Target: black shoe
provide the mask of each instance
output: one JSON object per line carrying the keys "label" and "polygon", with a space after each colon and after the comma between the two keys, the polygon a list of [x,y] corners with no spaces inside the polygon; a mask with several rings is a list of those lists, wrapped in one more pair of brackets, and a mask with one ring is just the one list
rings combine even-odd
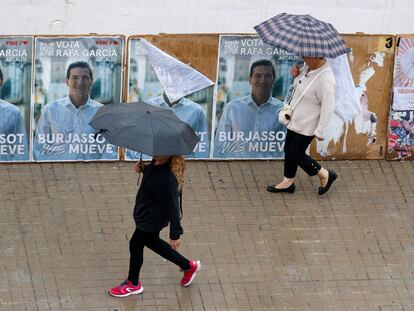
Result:
{"label": "black shoe", "polygon": [[295,189],[295,185],[293,182],[289,187],[285,188],[276,188],[275,185],[271,185],[267,187],[267,191],[269,192],[276,193],[284,192],[289,193],[294,193]]}
{"label": "black shoe", "polygon": [[325,194],[329,190],[333,183],[337,178],[337,174],[334,171],[330,170],[327,172],[329,173],[328,177],[328,181],[325,187],[319,187],[318,194],[321,195]]}

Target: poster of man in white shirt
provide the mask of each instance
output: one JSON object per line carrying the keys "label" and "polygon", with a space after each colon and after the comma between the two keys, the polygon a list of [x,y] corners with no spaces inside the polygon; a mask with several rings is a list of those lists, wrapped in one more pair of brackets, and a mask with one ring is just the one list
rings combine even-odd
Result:
{"label": "poster of man in white shirt", "polygon": [[[140,38],[133,38],[129,40],[129,73],[128,102],[131,102],[140,100],[161,108],[172,110],[179,118],[190,126],[196,133],[200,139],[192,153],[184,156],[188,159],[208,159],[210,155],[210,136],[209,129],[211,126],[211,118],[206,117],[211,114],[212,109],[213,87],[207,87],[176,100],[170,100],[159,79],[151,61],[147,51]],[[178,60],[172,58],[164,60],[164,54],[152,45],[152,52],[157,54],[152,57],[159,57],[161,61],[172,62],[169,66],[185,70],[193,70],[187,65],[183,64]],[[141,157],[141,153],[131,150],[126,150],[125,160],[135,160]],[[175,75],[170,78],[180,80],[178,69]],[[143,159],[149,159],[150,157],[146,155],[142,155]]]}
{"label": "poster of man in white shirt", "polygon": [[32,37],[6,37],[0,38],[0,162],[4,162],[29,161],[29,145],[28,141],[30,125],[30,108],[32,73]]}
{"label": "poster of man in white shirt", "polygon": [[105,104],[121,102],[123,46],[123,37],[65,37],[49,38],[36,38],[36,51],[34,121],[34,146],[33,156],[36,161],[76,161],[115,160],[119,159],[117,147],[108,143],[101,135],[96,135],[95,130],[89,126],[89,122],[95,114],[97,110]]}
{"label": "poster of man in white shirt", "polygon": [[290,73],[291,67],[301,61],[298,57],[280,49],[264,44],[257,36],[223,35],[220,39],[218,77],[215,101],[216,115],[216,126],[214,142],[214,158],[245,159],[252,159],[269,158],[282,159],[284,155],[283,151],[286,129],[278,122],[278,112],[283,105],[283,101],[292,80]]}

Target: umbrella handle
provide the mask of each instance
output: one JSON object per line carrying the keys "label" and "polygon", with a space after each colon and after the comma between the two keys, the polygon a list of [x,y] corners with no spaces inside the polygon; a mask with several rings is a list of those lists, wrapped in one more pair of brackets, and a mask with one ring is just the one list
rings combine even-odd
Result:
{"label": "umbrella handle", "polygon": [[139,171],[137,182],[137,187],[139,184],[141,179],[142,167],[142,153],[140,153],[139,167],[141,168],[140,173]]}
{"label": "umbrella handle", "polygon": [[140,182],[141,176],[141,171],[138,175],[137,183],[137,187],[138,187]]}

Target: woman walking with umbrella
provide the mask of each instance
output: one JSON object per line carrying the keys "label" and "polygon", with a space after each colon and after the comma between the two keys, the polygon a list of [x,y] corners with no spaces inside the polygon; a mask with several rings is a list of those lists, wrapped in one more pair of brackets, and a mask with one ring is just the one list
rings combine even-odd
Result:
{"label": "woman walking with umbrella", "polygon": [[[194,149],[199,139],[195,132],[190,126],[179,119],[171,110],[155,107],[142,102],[135,102],[126,104],[120,103],[106,105],[100,108],[89,124],[97,130],[97,134],[104,136],[107,141],[118,146],[127,148],[153,156],[152,162],[143,168],[141,160],[135,166],[135,171],[144,175],[137,195],[133,215],[136,224],[136,228],[129,245],[130,255],[130,260],[128,277],[123,283],[108,290],[109,294],[116,297],[123,297],[144,292],[139,278],[140,270],[143,263],[143,251],[145,246],[180,267],[184,274],[180,284],[184,286],[189,286],[201,267],[200,261],[188,260],[175,250],[181,245],[180,236],[184,233],[180,223],[180,212],[178,195],[183,186],[185,166],[184,158],[178,154],[190,154]],[[160,231],[170,223],[170,244],[159,238]]]}
{"label": "woman walking with umbrella", "polygon": [[296,103],[295,108],[288,125],[284,149],[285,153],[284,170],[284,178],[279,184],[267,186],[267,191],[272,192],[286,192],[293,193],[295,189],[294,179],[299,165],[309,176],[319,176],[321,186],[319,187],[318,194],[321,195],[327,192],[337,177],[335,172],[324,168],[318,163],[306,154],[306,150],[315,137],[322,142],[334,110],[335,90],[335,79],[329,64],[324,58],[308,57],[304,57],[305,66],[299,72],[294,81],[295,92],[292,95],[291,103]]}
{"label": "woman walking with umbrella", "polygon": [[[152,162],[144,167],[140,160],[135,166],[135,171],[143,174],[142,182],[137,194],[133,215],[136,224],[136,228],[129,245],[130,255],[129,273],[127,279],[119,285],[108,290],[109,294],[116,297],[124,297],[135,294],[139,294],[143,292],[143,286],[139,279],[140,270],[143,263],[143,257],[144,245],[161,256],[180,267],[184,274],[181,280],[181,286],[189,286],[200,269],[201,265],[200,261],[189,260],[176,251],[181,244],[180,236],[184,233],[180,223],[180,215],[178,193],[182,188],[184,181],[185,162],[183,156],[154,156]],[[159,234],[162,228],[166,227],[170,223],[170,244],[160,238]]]}
{"label": "woman walking with umbrella", "polygon": [[319,20],[309,15],[294,15],[282,13],[254,27],[259,36],[264,42],[283,49],[297,55],[303,56],[305,65],[301,70],[297,70],[290,94],[286,100],[290,105],[290,112],[286,115],[287,131],[285,146],[284,178],[279,184],[267,186],[267,192],[286,192],[293,193],[295,189],[294,179],[299,165],[309,176],[319,175],[320,180],[319,195],[325,194],[330,188],[337,177],[336,173],[323,168],[314,160],[306,154],[306,150],[315,136],[319,140],[323,140],[331,119],[334,110],[335,94],[335,80],[334,75],[326,58],[334,58],[350,51],[344,40],[332,25]]}

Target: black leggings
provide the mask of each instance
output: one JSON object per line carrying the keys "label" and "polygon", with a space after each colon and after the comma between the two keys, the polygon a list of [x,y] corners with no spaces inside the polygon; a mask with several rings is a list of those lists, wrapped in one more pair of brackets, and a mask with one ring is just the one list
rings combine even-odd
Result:
{"label": "black leggings", "polygon": [[139,274],[143,263],[143,259],[144,245],[164,258],[174,263],[182,269],[187,270],[191,268],[189,260],[184,257],[179,253],[171,248],[171,245],[166,242],[159,237],[159,232],[146,232],[136,229],[130,241],[129,249],[130,251],[130,262],[128,280],[132,282],[135,285],[137,285],[139,280]]}
{"label": "black leggings", "polygon": [[284,168],[284,176],[288,178],[294,178],[296,174],[298,166],[302,168],[309,176],[317,175],[321,167],[316,161],[306,154],[306,150],[312,141],[315,136],[307,136],[291,131],[288,128],[284,148],[285,153]]}

